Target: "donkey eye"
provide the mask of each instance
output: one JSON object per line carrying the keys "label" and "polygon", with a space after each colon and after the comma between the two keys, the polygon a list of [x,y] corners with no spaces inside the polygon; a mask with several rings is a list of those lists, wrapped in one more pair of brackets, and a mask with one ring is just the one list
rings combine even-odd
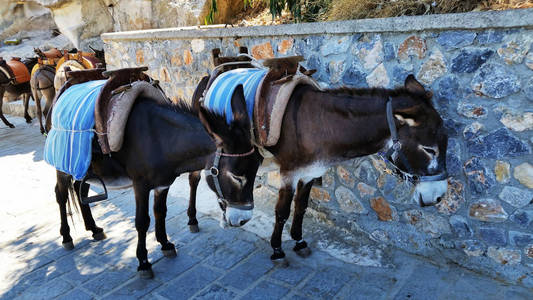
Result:
{"label": "donkey eye", "polygon": [[241,187],[245,186],[246,182],[247,181],[245,176],[238,176],[230,172],[228,172],[228,174],[231,180],[237,185]]}
{"label": "donkey eye", "polygon": [[429,147],[422,147],[424,151],[431,155],[433,155],[433,156],[437,154],[437,152],[433,149],[435,148]]}

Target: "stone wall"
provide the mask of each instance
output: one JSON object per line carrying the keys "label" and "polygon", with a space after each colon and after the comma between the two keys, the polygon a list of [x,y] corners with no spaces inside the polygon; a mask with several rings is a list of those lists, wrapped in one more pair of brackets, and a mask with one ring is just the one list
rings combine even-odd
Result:
{"label": "stone wall", "polygon": [[[264,27],[223,29],[215,28],[156,30],[133,33],[103,34],[108,65],[113,68],[148,65],[150,75],[160,80],[168,95],[175,101],[190,99],[197,82],[213,67],[210,55],[211,48],[220,47],[224,55],[236,55],[239,46],[247,46],[256,59],[303,54],[305,67],[319,70],[314,76],[324,86],[377,87],[394,87],[402,84],[407,75],[412,73],[434,93],[433,102],[443,118],[449,133],[447,164],[450,176],[448,193],[436,207],[421,207],[411,199],[412,187],[383,171],[381,160],[374,157],[352,160],[332,168],[322,177],[322,185],[312,187],[310,208],[311,215],[337,227],[353,231],[365,231],[372,240],[434,259],[446,259],[476,270],[533,287],[533,134],[533,10],[460,14]],[[263,188],[275,193],[279,185],[279,174],[275,171],[266,171],[258,179]]]}

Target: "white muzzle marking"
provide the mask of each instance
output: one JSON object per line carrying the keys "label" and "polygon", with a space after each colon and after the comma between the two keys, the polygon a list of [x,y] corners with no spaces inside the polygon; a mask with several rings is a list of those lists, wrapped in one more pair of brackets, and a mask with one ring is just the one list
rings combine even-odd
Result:
{"label": "white muzzle marking", "polygon": [[421,182],[417,184],[415,191],[413,195],[413,200],[418,203],[424,206],[433,205],[438,202],[438,198],[443,196],[446,193],[448,184],[446,180],[442,180],[438,181],[433,181]]}
{"label": "white muzzle marking", "polygon": [[251,219],[253,215],[253,210],[243,210],[230,207],[226,208],[225,218],[228,225],[234,227],[238,227],[243,225]]}

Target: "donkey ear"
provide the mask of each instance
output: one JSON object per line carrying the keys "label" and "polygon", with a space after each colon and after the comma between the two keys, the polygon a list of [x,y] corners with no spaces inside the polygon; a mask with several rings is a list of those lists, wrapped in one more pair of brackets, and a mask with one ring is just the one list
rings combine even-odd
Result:
{"label": "donkey ear", "polygon": [[417,118],[419,118],[419,111],[418,106],[413,106],[415,107],[411,107],[404,109],[395,110],[394,112],[394,116],[400,123],[401,125],[406,124],[411,127],[415,127],[420,125],[420,122],[417,121]]}
{"label": "donkey ear", "polygon": [[426,92],[423,85],[415,79],[414,75],[410,74],[406,79],[404,85],[406,89],[410,92],[417,94],[422,94],[426,93]]}
{"label": "donkey ear", "polygon": [[212,129],[215,125],[214,121],[212,119],[212,114],[203,107],[204,106],[199,105],[198,115],[201,122],[204,127],[208,133],[214,141],[217,147],[222,147],[223,143],[221,136],[214,132]]}
{"label": "donkey ear", "polygon": [[249,120],[246,102],[242,85],[238,85],[235,90],[232,96],[231,103],[232,112],[233,116],[233,122],[245,128],[245,129],[249,129],[251,125]]}

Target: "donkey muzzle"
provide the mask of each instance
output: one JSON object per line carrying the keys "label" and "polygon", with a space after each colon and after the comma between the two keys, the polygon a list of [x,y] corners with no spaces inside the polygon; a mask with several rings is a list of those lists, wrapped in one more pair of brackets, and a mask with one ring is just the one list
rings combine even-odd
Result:
{"label": "donkey muzzle", "polygon": [[225,217],[228,225],[234,227],[239,227],[245,224],[252,218],[253,214],[253,210],[245,210],[231,207],[227,207],[225,214]]}
{"label": "donkey muzzle", "polygon": [[417,183],[415,191],[413,195],[414,201],[418,203],[422,206],[429,206],[437,204],[442,196],[444,196],[447,190],[448,184],[447,180],[439,180],[435,181],[424,181]]}

